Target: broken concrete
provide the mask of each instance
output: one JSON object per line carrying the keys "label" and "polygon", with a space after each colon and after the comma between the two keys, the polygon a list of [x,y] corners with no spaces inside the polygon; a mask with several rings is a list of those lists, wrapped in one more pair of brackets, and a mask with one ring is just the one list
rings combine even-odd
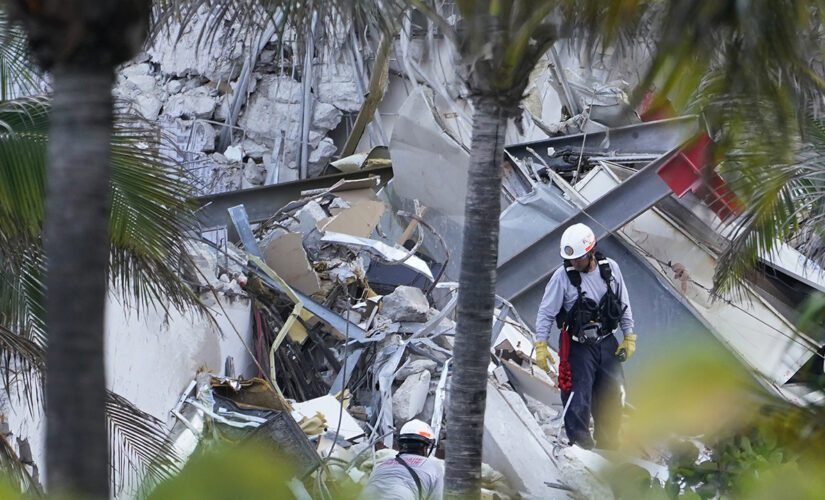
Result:
{"label": "broken concrete", "polygon": [[184,262],[184,277],[191,282],[200,286],[206,286],[217,281],[217,272],[218,268],[217,261],[217,250],[205,243],[193,240],[190,240],[187,250],[187,254],[191,260],[188,262]]}
{"label": "broken concrete", "polygon": [[427,314],[429,310],[429,305],[426,298],[421,290],[417,288],[405,286],[400,286],[391,294],[383,298],[381,305],[381,314],[387,317],[394,321],[407,321],[422,322],[427,320]]}
{"label": "broken concrete", "polygon": [[563,478],[555,463],[550,445],[546,440],[544,433],[538,425],[524,403],[516,393],[502,390],[492,383],[488,383],[486,409],[484,421],[483,461],[504,474],[517,489],[527,492],[539,498],[553,498],[556,492],[547,486],[545,482],[561,483]]}
{"label": "broken concrete", "polygon": [[327,213],[320,204],[313,200],[311,200],[302,207],[286,224],[286,228],[291,231],[300,233],[306,235],[315,230],[319,223],[328,217]]}
{"label": "broken concrete", "polygon": [[181,77],[194,74],[203,75],[213,81],[225,81],[234,80],[239,75],[242,64],[243,45],[234,32],[237,28],[221,25],[212,37],[201,38],[201,33],[210,15],[209,7],[203,6],[182,32],[174,27],[161,33],[148,49],[148,54],[158,62],[164,73]]}
{"label": "broken concrete", "polygon": [[392,397],[393,415],[396,425],[400,425],[416,417],[423,410],[430,388],[430,381],[431,377],[429,371],[424,370],[420,372],[413,374],[406,378],[399,388],[395,390]]}
{"label": "broken concrete", "polygon": [[174,95],[169,98],[163,106],[163,113],[171,117],[198,118],[208,119],[212,117],[216,104],[213,98],[206,95],[188,94],[184,93]]}
{"label": "broken concrete", "polygon": [[436,362],[430,359],[424,358],[412,360],[404,364],[398,371],[395,376],[395,380],[404,380],[413,375],[426,370],[432,374],[435,370],[437,366]]}

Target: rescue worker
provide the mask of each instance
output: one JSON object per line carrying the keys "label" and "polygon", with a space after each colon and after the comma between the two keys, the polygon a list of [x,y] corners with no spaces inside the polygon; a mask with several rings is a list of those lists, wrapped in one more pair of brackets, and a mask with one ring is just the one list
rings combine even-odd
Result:
{"label": "rescue worker", "polygon": [[400,430],[399,441],[399,451],[396,457],[376,465],[360,498],[364,500],[442,500],[444,471],[443,465],[436,460],[428,457],[435,441],[433,430],[428,424],[416,419],[405,423]]}
{"label": "rescue worker", "polygon": [[[553,323],[561,330],[559,344],[560,365],[558,378],[564,405],[572,398],[563,422],[570,442],[586,449],[597,447],[607,449],[616,448],[622,412],[622,389],[623,373],[620,363],[633,355],[635,348],[634,324],[626,287],[619,267],[615,261],[595,251],[596,237],[587,225],[578,223],[568,227],[561,236],[560,253],[565,263],[551,276],[538,311],[536,326],[536,359],[539,367],[547,371],[549,354],[547,343]],[[614,333],[619,326],[625,335],[620,346]],[[590,432],[591,414],[593,418],[595,442]]]}

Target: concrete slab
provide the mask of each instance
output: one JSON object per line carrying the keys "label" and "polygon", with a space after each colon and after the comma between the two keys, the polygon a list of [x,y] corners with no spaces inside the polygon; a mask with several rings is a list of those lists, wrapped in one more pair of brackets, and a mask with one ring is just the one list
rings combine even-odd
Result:
{"label": "concrete slab", "polygon": [[483,447],[482,460],[503,474],[514,488],[540,498],[569,498],[564,491],[548,487],[544,482],[562,483],[562,476],[552,455],[551,445],[519,395],[515,392],[502,390],[493,383],[488,382],[486,408],[484,422]]}

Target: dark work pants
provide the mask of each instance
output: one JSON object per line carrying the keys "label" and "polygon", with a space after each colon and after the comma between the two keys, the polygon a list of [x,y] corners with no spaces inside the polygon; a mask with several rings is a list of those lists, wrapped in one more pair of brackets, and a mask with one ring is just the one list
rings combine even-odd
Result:
{"label": "dark work pants", "polygon": [[593,417],[596,446],[603,449],[615,449],[618,442],[618,432],[622,417],[621,388],[623,381],[623,373],[621,365],[615,357],[615,352],[618,347],[618,342],[613,335],[596,344],[589,345],[570,340],[569,362],[572,374],[572,389],[570,393],[562,392],[562,401],[566,405],[571,393],[573,397],[564,419],[565,429],[570,441],[587,447],[592,444],[589,427],[591,413]]}

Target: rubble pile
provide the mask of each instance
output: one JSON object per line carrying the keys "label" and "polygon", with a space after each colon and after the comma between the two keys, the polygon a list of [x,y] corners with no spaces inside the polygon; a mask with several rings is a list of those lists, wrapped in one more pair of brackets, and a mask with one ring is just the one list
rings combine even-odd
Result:
{"label": "rubble pile", "polygon": [[[160,127],[174,140],[177,149],[166,152],[188,166],[200,183],[204,195],[299,179],[301,144],[307,143],[307,175],[320,175],[338,149],[332,136],[346,114],[357,113],[364,100],[356,68],[340,57],[316,57],[309,68],[304,68],[301,60],[295,60],[294,49],[288,43],[281,47],[276,33],[266,33],[270,39],[251,40],[239,33],[239,26],[228,23],[215,28],[210,42],[202,39],[202,31],[209,28],[210,8],[204,6],[183,27],[171,26],[158,33],[144,52],[119,70],[114,94],[121,102]],[[325,50],[342,52],[343,39],[328,35],[320,38]]]}
{"label": "rubble pile", "polygon": [[[256,377],[251,380],[204,380],[187,390],[181,400],[197,403],[183,407],[201,413],[187,417],[250,435],[264,435],[280,449],[294,456],[312,478],[365,484],[373,465],[394,455],[395,431],[412,418],[430,422],[437,435],[436,455],[441,457],[449,439],[445,424],[458,288],[457,283],[437,282],[442,263],[417,250],[421,231],[430,230],[420,225],[402,245],[386,240],[379,222],[387,207],[375,194],[377,178],[352,181],[341,181],[330,188],[308,192],[253,229],[233,218],[244,249],[226,243],[227,252],[210,258],[208,243],[193,244],[193,262],[202,270],[199,283],[213,287],[220,295],[245,294],[253,298]],[[485,494],[489,498],[567,498],[575,481],[562,476],[562,464],[581,460],[559,451],[567,444],[562,428],[562,405],[555,378],[534,367],[533,334],[506,300],[497,299],[484,434]],[[264,402],[243,398],[248,383],[269,394]],[[269,424],[276,414],[293,422]],[[260,430],[265,425],[280,426],[278,432]],[[567,464],[564,469],[587,471],[587,466],[571,467]],[[226,395],[226,386],[236,390]]]}

